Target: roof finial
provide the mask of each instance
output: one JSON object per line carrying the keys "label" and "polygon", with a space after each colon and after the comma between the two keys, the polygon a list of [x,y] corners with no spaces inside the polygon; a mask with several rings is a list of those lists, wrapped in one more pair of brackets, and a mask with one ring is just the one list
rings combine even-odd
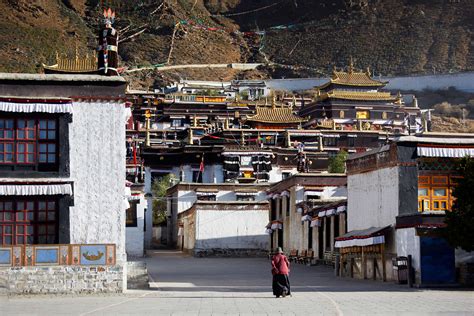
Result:
{"label": "roof finial", "polygon": [[366,72],[369,77],[371,76],[370,67],[371,66],[368,66]]}
{"label": "roof finial", "polygon": [[276,96],[273,92],[272,97],[272,108],[275,109],[276,107]]}
{"label": "roof finial", "polygon": [[352,54],[350,57],[349,72],[349,73],[353,73],[354,69],[354,64]]}

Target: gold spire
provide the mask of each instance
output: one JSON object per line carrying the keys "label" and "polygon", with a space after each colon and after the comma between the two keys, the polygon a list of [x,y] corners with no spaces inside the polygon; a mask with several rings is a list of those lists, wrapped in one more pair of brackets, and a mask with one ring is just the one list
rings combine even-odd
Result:
{"label": "gold spire", "polygon": [[370,68],[368,65],[366,72],[369,77],[371,76]]}
{"label": "gold spire", "polygon": [[354,65],[353,58],[354,57],[350,56],[349,72],[350,73],[352,74],[354,71]]}

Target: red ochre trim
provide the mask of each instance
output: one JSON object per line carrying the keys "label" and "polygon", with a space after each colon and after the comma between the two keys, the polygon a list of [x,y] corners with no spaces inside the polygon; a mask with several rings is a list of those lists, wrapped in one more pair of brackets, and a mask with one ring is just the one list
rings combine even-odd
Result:
{"label": "red ochre trim", "polygon": [[16,103],[38,103],[59,104],[63,104],[72,103],[72,99],[53,99],[33,98],[14,98],[0,97],[0,101]]}

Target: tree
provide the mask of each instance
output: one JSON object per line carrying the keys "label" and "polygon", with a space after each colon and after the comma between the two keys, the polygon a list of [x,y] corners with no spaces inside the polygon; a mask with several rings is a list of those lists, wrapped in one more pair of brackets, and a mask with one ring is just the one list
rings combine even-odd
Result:
{"label": "tree", "polygon": [[167,207],[166,192],[168,188],[172,186],[175,178],[173,174],[169,174],[153,182],[152,188],[153,198],[153,224],[159,224],[166,221]]}
{"label": "tree", "polygon": [[329,173],[345,173],[346,169],[346,167],[345,163],[347,159],[348,154],[345,150],[340,150],[336,156],[334,157],[329,158],[329,164],[328,169]]}
{"label": "tree", "polygon": [[446,213],[445,223],[448,225],[444,230],[444,236],[453,247],[459,247],[466,251],[470,252],[474,250],[474,190],[474,159],[469,157],[464,157],[458,165],[459,174],[464,176],[457,181],[457,185],[453,191],[453,195],[456,199],[453,204],[452,211]]}

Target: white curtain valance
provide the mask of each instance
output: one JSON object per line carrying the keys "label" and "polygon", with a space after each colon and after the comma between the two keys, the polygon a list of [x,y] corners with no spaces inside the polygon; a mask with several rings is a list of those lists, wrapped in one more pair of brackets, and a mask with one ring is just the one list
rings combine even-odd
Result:
{"label": "white curtain valance", "polygon": [[418,156],[425,157],[441,157],[458,158],[462,158],[466,156],[474,157],[474,148],[452,148],[430,147],[417,147],[417,152]]}
{"label": "white curtain valance", "polygon": [[342,206],[338,206],[336,210],[336,213],[339,214],[344,212],[345,210],[346,212],[346,205],[340,205]]}
{"label": "white curtain valance", "polygon": [[314,219],[316,220],[312,220],[310,226],[311,227],[316,227],[320,226],[320,220],[318,219]]}
{"label": "white curtain valance", "polygon": [[273,223],[272,222],[271,227],[272,230],[281,229],[283,228],[283,225],[280,223]]}
{"label": "white curtain valance", "polygon": [[329,209],[327,210],[326,211],[326,216],[331,216],[335,214],[336,214],[336,209]]}
{"label": "white curtain valance", "polygon": [[318,217],[325,217],[326,215],[326,211],[321,211],[318,213]]}
{"label": "white curtain valance", "polygon": [[216,192],[208,192],[196,191],[196,195],[199,196],[214,196],[218,193]]}
{"label": "white curtain valance", "polygon": [[72,102],[66,103],[26,103],[8,102],[0,101],[0,111],[7,112],[34,113],[32,112],[53,113],[72,113],[73,111]]}
{"label": "white curtain valance", "polygon": [[321,196],[323,192],[324,191],[305,191],[304,194],[305,196],[310,195]]}
{"label": "white curtain valance", "polygon": [[301,220],[302,222],[307,221],[311,221],[312,219],[312,217],[308,215],[305,215],[301,217]]}
{"label": "white curtain valance", "polygon": [[385,243],[385,239],[383,235],[382,236],[378,236],[361,239],[354,239],[338,241],[335,242],[335,247],[337,248],[341,248],[357,246],[367,246],[372,245],[381,244]]}
{"label": "white curtain valance", "polygon": [[72,188],[71,184],[40,184],[36,185],[0,185],[0,196],[5,195],[16,195],[20,196],[41,195],[72,195]]}

